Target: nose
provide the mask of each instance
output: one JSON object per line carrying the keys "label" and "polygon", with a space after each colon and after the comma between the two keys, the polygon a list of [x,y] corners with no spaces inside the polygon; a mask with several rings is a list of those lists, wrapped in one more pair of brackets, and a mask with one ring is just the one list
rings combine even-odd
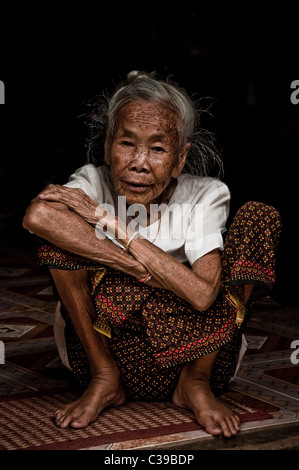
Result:
{"label": "nose", "polygon": [[134,171],[138,173],[147,173],[150,171],[150,167],[148,161],[148,153],[146,149],[139,149],[137,148],[130,163],[129,168],[132,171]]}

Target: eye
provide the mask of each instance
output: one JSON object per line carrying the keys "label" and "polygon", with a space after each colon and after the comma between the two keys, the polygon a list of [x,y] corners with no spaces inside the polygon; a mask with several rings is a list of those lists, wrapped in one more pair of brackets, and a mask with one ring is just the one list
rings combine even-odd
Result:
{"label": "eye", "polygon": [[132,142],[124,140],[123,142],[122,140],[122,145],[128,147],[133,147],[134,145]]}
{"label": "eye", "polygon": [[165,151],[163,147],[159,146],[154,146],[153,149],[155,152],[161,153]]}

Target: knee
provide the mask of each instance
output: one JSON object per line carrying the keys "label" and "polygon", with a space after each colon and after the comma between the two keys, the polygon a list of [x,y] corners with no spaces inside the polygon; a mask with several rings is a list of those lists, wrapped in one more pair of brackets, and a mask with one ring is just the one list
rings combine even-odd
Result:
{"label": "knee", "polygon": [[256,219],[263,220],[264,222],[273,224],[274,223],[277,228],[281,228],[281,220],[279,211],[274,207],[270,205],[261,202],[255,201],[250,201],[243,204],[239,210],[238,209],[237,215],[242,217],[248,218],[253,217],[251,218]]}

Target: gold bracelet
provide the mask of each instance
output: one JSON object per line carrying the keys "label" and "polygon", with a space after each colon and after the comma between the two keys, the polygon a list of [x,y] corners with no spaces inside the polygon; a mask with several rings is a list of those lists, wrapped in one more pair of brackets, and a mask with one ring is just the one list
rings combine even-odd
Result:
{"label": "gold bracelet", "polygon": [[124,252],[128,253],[129,251],[129,246],[132,241],[136,236],[137,235],[140,233],[136,231],[137,232],[132,233],[134,234],[132,235],[124,248]]}
{"label": "gold bracelet", "polygon": [[149,281],[152,277],[153,276],[149,273],[148,273],[145,278],[141,279],[138,279],[139,282],[145,283]]}

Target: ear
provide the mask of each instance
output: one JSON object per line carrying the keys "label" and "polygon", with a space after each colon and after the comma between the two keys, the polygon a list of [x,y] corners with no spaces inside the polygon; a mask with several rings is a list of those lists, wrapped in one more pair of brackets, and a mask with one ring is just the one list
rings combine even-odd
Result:
{"label": "ear", "polygon": [[170,175],[174,178],[177,178],[181,173],[185,164],[188,153],[191,146],[191,144],[189,141],[184,147],[177,160],[177,164],[175,166],[172,171],[172,175]]}
{"label": "ear", "polygon": [[104,159],[107,166],[110,166],[111,162],[110,150],[111,144],[109,142],[109,136],[108,131],[107,133],[104,145]]}

